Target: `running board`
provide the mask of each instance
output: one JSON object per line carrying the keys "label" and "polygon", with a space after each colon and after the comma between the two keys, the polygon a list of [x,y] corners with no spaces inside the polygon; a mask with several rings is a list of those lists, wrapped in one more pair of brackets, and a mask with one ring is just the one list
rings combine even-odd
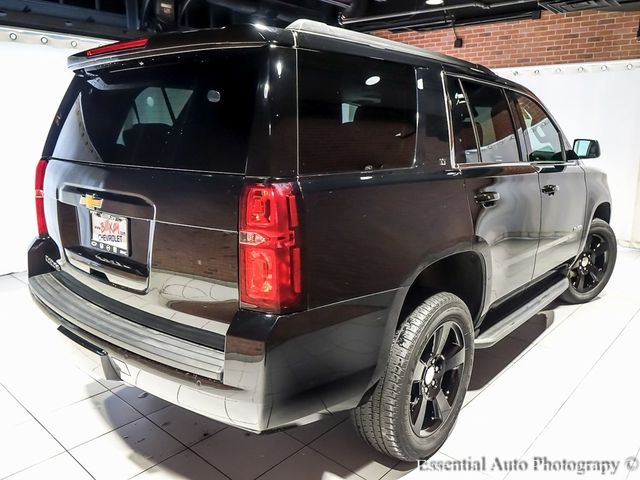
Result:
{"label": "running board", "polygon": [[475,340],[475,349],[488,348],[494,345],[538,313],[569,288],[569,280],[564,278],[536,297],[503,319],[480,334]]}

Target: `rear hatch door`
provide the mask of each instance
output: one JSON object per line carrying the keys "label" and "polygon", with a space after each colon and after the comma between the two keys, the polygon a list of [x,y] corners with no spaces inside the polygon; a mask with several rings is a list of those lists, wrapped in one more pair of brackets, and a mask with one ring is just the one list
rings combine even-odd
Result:
{"label": "rear hatch door", "polygon": [[78,70],[55,120],[45,153],[48,161],[45,190],[49,232],[61,249],[62,278],[67,287],[91,301],[128,318],[188,340],[222,349],[225,331],[238,309],[238,267],[237,250],[238,206],[245,173],[258,87],[265,63],[266,48],[255,46],[140,59]]}

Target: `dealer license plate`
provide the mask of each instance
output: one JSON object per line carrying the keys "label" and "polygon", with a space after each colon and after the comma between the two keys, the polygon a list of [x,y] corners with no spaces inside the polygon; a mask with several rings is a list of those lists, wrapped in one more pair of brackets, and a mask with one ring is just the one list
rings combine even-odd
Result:
{"label": "dealer license plate", "polygon": [[91,227],[92,231],[91,238],[91,246],[98,249],[117,254],[127,256],[129,255],[128,219],[101,212],[91,212]]}

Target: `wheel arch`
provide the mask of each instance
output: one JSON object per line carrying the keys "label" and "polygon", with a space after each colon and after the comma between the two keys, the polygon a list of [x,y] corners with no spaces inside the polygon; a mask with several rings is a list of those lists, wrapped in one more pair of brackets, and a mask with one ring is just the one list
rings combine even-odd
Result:
{"label": "wheel arch", "polygon": [[446,291],[454,294],[462,299],[469,309],[474,326],[478,324],[486,300],[487,272],[484,257],[478,252],[474,250],[464,250],[441,256],[418,268],[408,283],[410,286],[400,289],[392,308],[385,333],[385,339],[382,343],[377,363],[368,388],[360,402],[364,402],[371,394],[383,373],[388,361],[392,341],[398,329],[409,313],[425,300],[435,293]]}
{"label": "wheel arch", "polygon": [[396,325],[396,330],[408,314],[427,298],[434,294],[445,291],[452,293],[462,299],[469,309],[474,325],[477,323],[484,305],[487,275],[483,257],[472,249],[452,254],[441,258],[424,267],[414,278],[409,288],[402,304]]}
{"label": "wheel arch", "polygon": [[610,202],[603,202],[596,206],[592,216],[592,220],[596,218],[603,220],[609,224],[611,219],[611,206]]}

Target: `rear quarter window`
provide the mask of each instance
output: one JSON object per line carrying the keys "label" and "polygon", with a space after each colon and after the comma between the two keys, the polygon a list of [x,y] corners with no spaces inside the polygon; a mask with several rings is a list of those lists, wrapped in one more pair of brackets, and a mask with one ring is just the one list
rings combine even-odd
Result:
{"label": "rear quarter window", "polygon": [[84,162],[222,172],[244,173],[252,126],[257,88],[261,67],[264,63],[263,51],[255,50],[212,53],[203,58],[151,66],[120,66],[116,69],[80,73],[74,78],[53,128],[56,136],[50,155],[59,159]]}
{"label": "rear quarter window", "polygon": [[346,55],[308,51],[299,51],[299,112],[300,174],[331,173],[409,167],[414,164],[416,149],[416,76],[414,67],[407,65]]}

